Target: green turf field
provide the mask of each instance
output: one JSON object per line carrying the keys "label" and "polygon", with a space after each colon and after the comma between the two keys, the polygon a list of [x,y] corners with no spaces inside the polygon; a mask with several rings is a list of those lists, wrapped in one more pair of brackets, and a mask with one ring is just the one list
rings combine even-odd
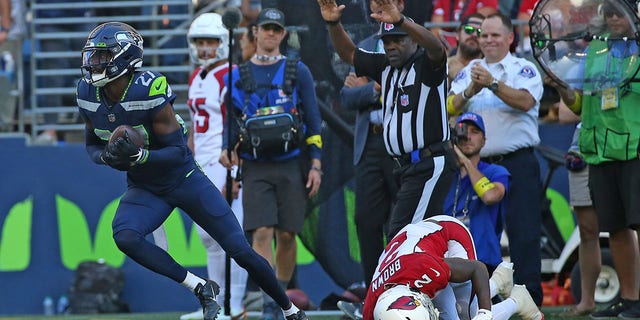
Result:
{"label": "green turf field", "polygon": [[[0,316],[0,320],[42,320],[58,318],[56,319],[83,320],[153,320],[177,320],[184,313],[177,312],[179,313],[143,313],[121,314],[97,315],[78,315],[56,316]],[[574,319],[572,320],[587,320],[591,318],[587,316],[583,317],[575,317],[569,318],[556,316],[566,307],[544,307],[543,311],[545,315],[545,320]],[[318,314],[315,312],[309,312],[309,316],[310,320],[339,320],[341,317],[338,312],[333,312]],[[254,320],[258,318],[257,314],[253,313],[247,318],[250,320]]]}

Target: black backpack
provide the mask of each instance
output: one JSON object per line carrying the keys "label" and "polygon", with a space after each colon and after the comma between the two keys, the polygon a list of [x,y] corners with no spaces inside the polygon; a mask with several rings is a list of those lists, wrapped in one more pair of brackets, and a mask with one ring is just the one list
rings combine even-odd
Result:
{"label": "black backpack", "polygon": [[79,264],[76,272],[73,284],[69,291],[69,312],[73,314],[121,313],[130,311],[128,305],[120,299],[125,283],[124,271],[106,264],[94,261],[86,261]]}

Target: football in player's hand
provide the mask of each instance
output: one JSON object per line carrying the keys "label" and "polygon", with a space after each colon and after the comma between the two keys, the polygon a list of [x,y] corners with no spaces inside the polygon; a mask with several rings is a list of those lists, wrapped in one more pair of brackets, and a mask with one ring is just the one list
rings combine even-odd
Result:
{"label": "football in player's hand", "polygon": [[120,125],[114,130],[109,139],[109,144],[112,145],[115,143],[116,139],[121,137],[123,138],[127,138],[135,145],[139,147],[144,147],[145,141],[142,135],[132,127],[128,125]]}

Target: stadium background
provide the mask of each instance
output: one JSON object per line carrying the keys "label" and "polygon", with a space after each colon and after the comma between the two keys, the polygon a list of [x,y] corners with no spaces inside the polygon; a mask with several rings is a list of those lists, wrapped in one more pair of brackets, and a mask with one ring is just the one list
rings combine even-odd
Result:
{"label": "stadium background", "polygon": [[[54,146],[32,146],[29,141],[42,126],[35,123],[30,126],[31,134],[0,134],[0,262],[0,315],[37,314],[42,312],[42,301],[46,295],[55,299],[66,293],[72,282],[75,268],[81,261],[101,259],[125,271],[126,281],[123,297],[133,312],[191,311],[198,306],[191,293],[169,280],[144,269],[119,252],[111,239],[110,223],[119,197],[126,187],[124,174],[90,163],[81,143],[74,143],[71,134],[65,144]],[[341,294],[349,285],[363,281],[359,263],[359,251],[353,221],[353,172],[350,127],[354,115],[341,110],[335,99],[347,70],[328,47],[323,23],[320,19],[315,1],[283,0],[278,3],[287,16],[287,25],[307,25],[314,32],[300,31],[298,47],[289,47],[288,55],[299,55],[309,66],[314,75],[323,115],[323,137],[324,143],[323,166],[325,173],[320,193],[309,207],[305,228],[300,236],[301,248],[298,258],[298,279],[300,288],[305,291],[316,305],[330,293]],[[167,222],[170,252],[180,263],[205,276],[205,252],[188,217],[176,211]],[[151,46],[145,48],[145,65],[167,74],[179,95],[177,110],[185,98],[182,69],[153,56],[168,53],[184,52],[179,49],[159,49]],[[32,109],[21,110],[27,121],[37,119],[46,112],[66,112],[72,116],[76,107],[57,108],[37,105],[36,95],[73,94],[73,88],[35,88],[23,98]],[[573,219],[567,205],[568,191],[565,168],[558,167],[549,186],[554,216]],[[358,1],[340,1],[348,5],[344,23],[356,42],[374,31]],[[562,151],[567,150],[573,130],[572,126],[541,124],[540,133],[544,144]],[[168,26],[163,32],[183,39],[185,33],[174,26]],[[77,131],[83,125],[72,121],[57,128]],[[53,58],[56,54],[42,55],[34,52],[24,60]],[[56,76],[57,70],[45,73],[32,69],[32,75],[41,77]],[[31,8],[47,9],[54,8],[31,0]],[[109,1],[92,2],[91,8],[115,3]],[[77,59],[78,51],[58,54]],[[190,17],[190,10],[185,10],[173,16]],[[84,32],[66,36],[87,37]],[[79,22],[90,22],[88,18],[75,19]],[[546,168],[545,161],[541,161],[544,176]],[[129,8],[134,2],[121,2]],[[48,23],[61,23],[54,19]]]}

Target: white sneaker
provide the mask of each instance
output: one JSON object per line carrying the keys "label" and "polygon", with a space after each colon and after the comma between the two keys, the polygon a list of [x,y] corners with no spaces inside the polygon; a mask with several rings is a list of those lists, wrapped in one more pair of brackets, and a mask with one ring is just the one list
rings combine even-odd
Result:
{"label": "white sneaker", "polygon": [[515,285],[512,290],[509,298],[513,299],[516,303],[517,307],[517,312],[523,320],[544,320],[544,315],[540,311],[535,303],[524,285]]}
{"label": "white sneaker", "polygon": [[513,263],[501,262],[498,266],[494,271],[490,279],[493,280],[497,287],[498,294],[500,294],[504,299],[510,296],[513,286]]}
{"label": "white sneaker", "polygon": [[201,308],[191,313],[184,314],[180,316],[180,320],[202,320],[203,318],[203,309]]}
{"label": "white sneaker", "polygon": [[225,312],[223,308],[218,315],[219,316],[215,319],[218,320],[242,320],[246,319],[247,315],[246,311],[244,310],[236,310],[232,309],[231,312],[230,316],[225,315]]}

